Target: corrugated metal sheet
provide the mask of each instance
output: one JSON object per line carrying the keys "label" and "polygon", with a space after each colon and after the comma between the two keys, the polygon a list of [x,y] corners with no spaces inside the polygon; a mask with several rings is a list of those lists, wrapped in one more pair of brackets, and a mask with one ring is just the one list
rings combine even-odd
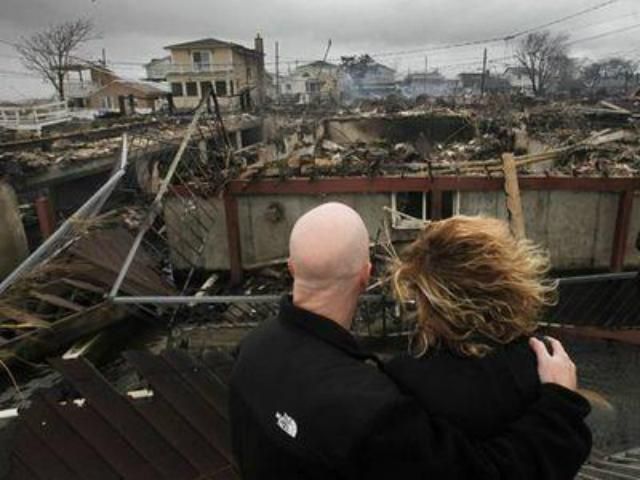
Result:
{"label": "corrugated metal sheet", "polygon": [[154,395],[147,399],[133,400],[118,393],[93,366],[84,360],[56,360],[51,363],[63,375],[80,397],[87,399],[83,404],[58,398],[51,392],[37,396],[30,407],[22,412],[12,457],[11,479],[157,479],[236,479],[232,464],[227,407],[227,387],[212,370],[197,362],[183,352],[172,351],[156,356],[142,352],[128,352],[125,357],[152,389]]}

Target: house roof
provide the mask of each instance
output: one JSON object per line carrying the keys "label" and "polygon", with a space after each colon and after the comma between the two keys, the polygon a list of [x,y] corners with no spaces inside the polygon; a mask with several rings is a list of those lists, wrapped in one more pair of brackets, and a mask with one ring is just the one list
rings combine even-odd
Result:
{"label": "house roof", "polygon": [[240,51],[247,54],[255,55],[259,55],[259,52],[236,43],[224,41],[213,38],[204,38],[198,40],[187,42],[170,45],[163,47],[168,50],[193,49],[204,48],[229,48]]}
{"label": "house roof", "polygon": [[122,79],[116,79],[101,88],[93,93],[92,96],[97,94],[109,87],[115,85],[120,85],[138,93],[142,96],[147,98],[160,97],[167,94],[167,91],[145,82]]}
{"label": "house roof", "polygon": [[340,68],[336,65],[322,60],[318,60],[310,63],[299,66],[296,70],[301,70],[309,68],[322,68],[335,69]]}

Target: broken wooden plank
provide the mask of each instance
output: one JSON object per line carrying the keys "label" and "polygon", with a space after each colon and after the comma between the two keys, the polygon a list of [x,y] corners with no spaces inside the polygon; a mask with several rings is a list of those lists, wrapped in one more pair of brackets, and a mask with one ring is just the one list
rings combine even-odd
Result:
{"label": "broken wooden plank", "polygon": [[19,323],[22,327],[45,328],[49,328],[50,323],[31,313],[6,304],[0,304],[0,316]]}
{"label": "broken wooden plank", "polygon": [[86,308],[80,305],[55,295],[43,293],[33,290],[29,294],[33,297],[44,302],[57,307],[80,313],[80,312],[84,312]]}
{"label": "broken wooden plank", "polygon": [[607,101],[603,100],[599,102],[602,106],[620,113],[631,115],[633,113],[627,109],[624,108]]}
{"label": "broken wooden plank", "polygon": [[72,287],[98,294],[103,295],[106,293],[104,288],[102,288],[91,283],[76,279],[64,278],[63,277],[62,282]]}
{"label": "broken wooden plank", "polygon": [[503,168],[505,179],[505,184],[506,204],[509,216],[509,222],[511,230],[516,239],[520,240],[526,238],[524,218],[521,199],[518,178],[516,163],[513,154],[507,153],[503,155]]}

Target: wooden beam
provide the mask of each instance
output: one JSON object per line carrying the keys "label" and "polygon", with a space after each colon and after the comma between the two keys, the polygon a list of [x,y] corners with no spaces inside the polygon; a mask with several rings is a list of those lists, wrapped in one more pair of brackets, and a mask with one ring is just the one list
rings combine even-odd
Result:
{"label": "wooden beam", "polygon": [[505,153],[503,156],[504,186],[506,197],[506,203],[509,219],[510,228],[516,239],[524,239],[526,236],[524,218],[519,185],[517,169],[513,154]]}
{"label": "wooden beam", "polygon": [[[228,184],[226,191],[234,195],[315,195],[337,193],[369,193],[420,192],[435,190],[448,191],[501,191],[504,187],[504,179],[500,177],[491,178],[476,176],[407,177],[406,177],[346,177],[342,178],[330,177],[319,179],[297,178],[285,179],[235,180]],[[547,191],[551,190],[613,192],[636,191],[640,190],[640,178],[552,177],[519,177],[520,190],[532,190]]]}
{"label": "wooden beam", "polygon": [[237,285],[242,282],[243,277],[242,260],[240,232],[238,205],[237,198],[232,194],[225,192],[224,197],[225,217],[226,221],[227,239],[228,250],[230,263],[230,273],[232,285]]}
{"label": "wooden beam", "polygon": [[35,208],[37,215],[40,231],[43,239],[47,239],[55,232],[56,226],[56,222],[54,210],[49,197],[42,195],[35,200]]}
{"label": "wooden beam", "polygon": [[31,296],[39,300],[54,306],[79,313],[84,312],[86,308],[73,302],[67,300],[58,296],[51,294],[47,294],[32,290],[30,293]]}
{"label": "wooden beam", "polygon": [[633,206],[634,192],[627,190],[620,195],[614,237],[611,261],[610,269],[614,272],[623,271],[629,238],[631,223],[631,218]]}

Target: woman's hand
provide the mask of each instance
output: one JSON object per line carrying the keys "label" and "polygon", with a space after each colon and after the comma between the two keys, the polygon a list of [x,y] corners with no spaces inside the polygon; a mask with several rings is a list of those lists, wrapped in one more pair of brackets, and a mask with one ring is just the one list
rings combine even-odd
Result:
{"label": "woman's hand", "polygon": [[559,341],[551,337],[545,337],[548,341],[551,348],[551,353],[543,342],[535,338],[530,339],[529,344],[536,354],[538,365],[538,372],[541,383],[554,383],[573,391],[577,391],[577,374],[575,365]]}

